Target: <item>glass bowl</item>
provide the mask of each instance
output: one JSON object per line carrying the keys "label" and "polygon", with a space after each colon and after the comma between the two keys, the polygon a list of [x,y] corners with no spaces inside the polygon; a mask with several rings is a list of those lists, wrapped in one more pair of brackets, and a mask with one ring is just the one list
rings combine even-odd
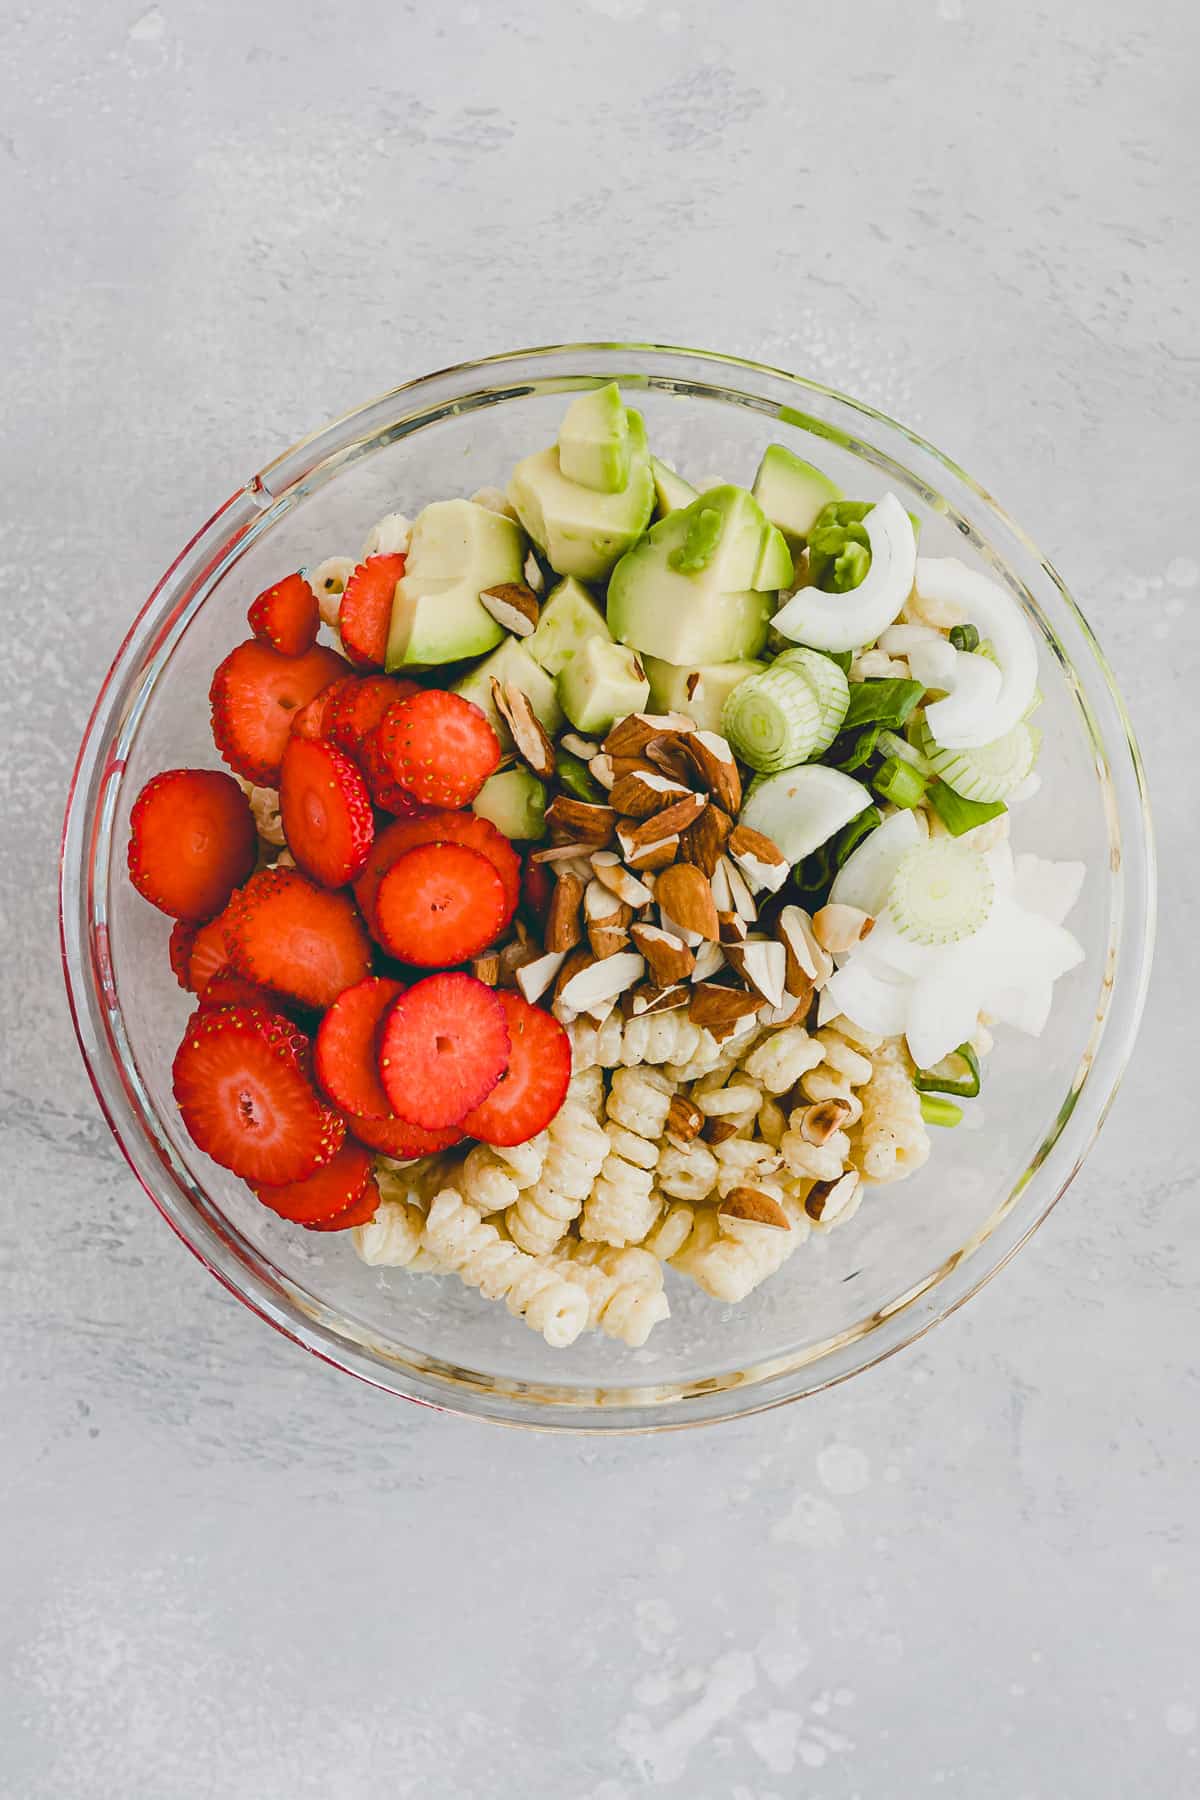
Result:
{"label": "glass bowl", "polygon": [[[311,1352],[382,1389],[430,1405],[506,1423],[561,1429],[658,1429],[734,1417],[810,1394],[878,1362],[964,1303],[1032,1233],[1070,1182],[1107,1112],[1134,1040],[1148,974],[1153,930],[1153,855],[1141,764],[1125,709],[1092,632],[1052,567],[966,472],[903,426],[819,384],[735,358],[657,346],[596,344],[517,351],[439,372],[392,390],[296,445],[241,487],[183,549],[132,625],[98,696],[74,770],[62,848],[61,921],[66,978],[80,1045],[101,1106],[130,1165],[166,1220],[215,1276],[256,1313]],[[378,516],[502,482],[520,455],[552,440],[569,394],[613,378],[645,415],[653,448],[695,482],[750,479],[766,443],[778,440],[827,469],[847,493],[867,499],[890,488],[923,517],[923,552],[964,556],[992,569],[1021,599],[1039,644],[1044,786],[1015,816],[1018,847],[1086,862],[1090,875],[1070,924],[1087,949],[1086,963],[1058,984],[1052,1018],[1040,1041],[999,1032],[973,1130],[939,1131],[930,1163],[904,1184],[873,1190],[852,1223],[809,1243],[743,1305],[723,1308],[668,1271],[672,1315],[637,1352],[591,1333],[566,1352],[550,1351],[536,1334],[456,1281],[364,1267],[342,1236],[310,1234],[280,1222],[190,1144],[171,1099],[171,1059],[190,1006],[167,966],[168,921],[138,898],[124,875],[128,812],[144,781],[163,766],[216,765],[206,699],[212,668],[246,632],[247,601],[281,572],[356,551]]]}

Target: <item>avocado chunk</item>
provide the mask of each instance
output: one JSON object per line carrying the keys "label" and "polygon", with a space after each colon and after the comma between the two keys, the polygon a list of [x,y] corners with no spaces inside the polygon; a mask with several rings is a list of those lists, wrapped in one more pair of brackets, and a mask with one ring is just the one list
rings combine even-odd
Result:
{"label": "avocado chunk", "polygon": [[524,552],[521,531],[512,520],[465,499],[436,502],[424,508],[414,525],[404,574],[396,586],[386,657],[387,670],[445,663],[483,654],[499,642],[504,631],[479,602],[481,589],[522,580]]}
{"label": "avocado chunk", "polygon": [[698,496],[698,491],[666,463],[655,457],[651,457],[651,468],[656,492],[656,509],[660,517],[690,505]]}
{"label": "avocado chunk", "polygon": [[616,564],[608,591],[608,626],[614,638],[663,661],[686,667],[756,658],[764,646],[778,588],[794,580],[792,560],[782,535],[767,520],[757,502],[745,489],[725,486],[712,489],[660,521]]}
{"label": "avocado chunk", "polygon": [[720,732],[723,706],[727,696],[745,677],[762,672],[767,666],[764,662],[749,660],[687,666],[678,666],[647,655],[642,659],[650,685],[650,707],[656,713],[680,712],[691,716],[702,729]]}
{"label": "avocado chunk", "polygon": [[651,518],[655,493],[644,424],[638,412],[626,408],[630,458],[629,479],[618,492],[602,493],[570,479],[563,470],[557,445],[523,459],[513,472],[507,493],[526,530],[558,574],[588,581],[604,579],[614,564],[641,535]]}
{"label": "avocado chunk", "polygon": [[545,823],[546,791],[541,781],[523,766],[497,772],[487,780],[472,804],[473,811],[490,822],[508,838],[516,840],[534,840],[544,835]]}
{"label": "avocado chunk", "polygon": [[582,584],[571,576],[553,588],[542,607],[537,627],[524,646],[533,659],[552,676],[559,675],[585,641],[594,636],[610,642],[610,634],[602,611]]}
{"label": "avocado chunk", "polygon": [[628,486],[631,458],[628,418],[616,382],[578,396],[568,408],[559,430],[558,443],[560,469],[565,478],[600,493],[618,493]]}
{"label": "avocado chunk", "polygon": [[558,695],[563,711],[578,731],[596,735],[606,733],[616,720],[645,708],[649,693],[649,684],[639,660],[631,650],[598,637],[589,637],[558,678]]}
{"label": "avocado chunk", "polygon": [[768,519],[779,528],[793,550],[804,546],[819,514],[826,505],[842,498],[840,489],[822,472],[781,445],[771,444],[765,451],[759,466],[752,491]]}
{"label": "avocado chunk", "polygon": [[537,717],[551,738],[562,728],[563,718],[552,677],[535,662],[524,645],[515,638],[507,636],[499,648],[455,684],[453,691],[477,705],[483,710],[505,749],[511,748],[511,734],[496,709],[492,698],[491,683],[493,679],[512,685],[526,694]]}

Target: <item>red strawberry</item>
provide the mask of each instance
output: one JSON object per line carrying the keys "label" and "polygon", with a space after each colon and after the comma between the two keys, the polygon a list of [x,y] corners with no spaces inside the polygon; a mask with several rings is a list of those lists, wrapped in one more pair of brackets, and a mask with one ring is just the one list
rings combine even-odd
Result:
{"label": "red strawberry", "polygon": [[431,1131],[394,1117],[378,1120],[352,1115],[346,1121],[349,1132],[363,1144],[395,1160],[408,1160],[446,1151],[462,1140],[462,1131],[454,1126]]}
{"label": "red strawberry", "polygon": [[521,878],[521,900],[526,911],[537,926],[543,926],[548,916],[554,885],[553,879],[547,867],[530,859],[524,866]]}
{"label": "red strawberry", "polygon": [[295,712],[347,670],[346,662],[329,648],[317,644],[300,657],[284,657],[267,644],[253,638],[237,646],[216,669],[210,689],[213,737],[224,760],[239,774],[260,785],[277,787],[282,756]]}
{"label": "red strawberry", "polygon": [[168,951],[171,968],[180,986],[185,989],[190,988],[190,961],[197,934],[197,927],[188,921],[177,920],[172,927],[169,939]]}
{"label": "red strawberry", "polygon": [[405,557],[401,553],[370,556],[355,569],[342,594],[337,626],[347,655],[357,667],[381,668],[385,661],[396,584],[405,572]]}
{"label": "red strawberry", "polygon": [[341,691],[357,678],[348,676],[332,682],[292,715],[290,735],[312,740],[329,737],[333,704]]}
{"label": "red strawberry", "polygon": [[373,1178],[371,1157],[359,1144],[347,1140],[332,1159],[305,1178],[284,1185],[252,1183],[257,1198],[268,1208],[292,1222],[310,1226],[330,1224],[356,1206],[370,1186],[374,1191],[373,1213],[378,1203],[378,1191]]}
{"label": "red strawberry", "polygon": [[336,701],[330,710],[328,734],[337,745],[349,755],[357,759],[360,741],[378,726],[390,705],[421,690],[416,682],[382,675],[368,675],[352,679],[339,687]]}
{"label": "red strawberry", "polygon": [[361,872],[374,838],[374,817],[366,784],[352,760],[330,742],[291,737],[283,754],[279,789],[281,820],[287,843],[298,866],[327,887],[341,887]]}
{"label": "red strawberry", "polygon": [[422,817],[431,810],[395,781],[380,749],[380,728],[376,727],[367,733],[357,745],[356,759],[366,781],[374,803],[379,809],[405,819]]}
{"label": "red strawberry", "polygon": [[312,1008],[325,1010],[345,988],[363,979],[370,971],[371,946],[358,912],[348,895],[323,889],[296,870],[270,869],[258,872],[234,898],[225,917],[231,963],[240,974]]}
{"label": "red strawberry", "polygon": [[456,1125],[492,1091],[507,1065],[511,1047],[504,1012],[493,990],[466,973],[451,972],[429,976],[399,996],[384,1017],[380,1038],[380,1075],[395,1114],[428,1129]]}
{"label": "red strawberry", "polygon": [[402,990],[400,982],[382,977],[370,977],[343,992],[324,1015],[314,1043],[314,1064],[318,1082],[330,1099],[345,1113],[381,1120],[391,1117],[391,1108],[378,1074],[377,1039],[381,1018]]}
{"label": "red strawberry", "polygon": [[224,1006],[250,1006],[269,1012],[279,1011],[280,997],[239,975],[229,965],[224,965],[211,976],[199,998],[201,1010],[210,1010]]}
{"label": "red strawberry", "polygon": [[380,726],[380,749],[395,779],[414,796],[428,804],[452,808],[467,806],[499,764],[502,745],[482,709],[457,694],[434,689],[424,689],[389,708]]}
{"label": "red strawberry", "polygon": [[511,914],[517,905],[521,870],[520,860],[507,838],[489,822],[472,813],[434,810],[417,819],[399,819],[379,832],[361,874],[355,884],[355,894],[364,916],[370,919],[379,884],[387,870],[404,854],[422,844],[442,842],[461,844],[482,854],[493,864],[504,886],[507,908]]}
{"label": "red strawberry", "polygon": [[345,1121],[321,1100],[311,1082],[308,1039],[286,1018],[258,1008],[228,1007],[194,1014],[173,1063],[173,1089],[185,1125],[197,1147],[250,1183],[300,1181],[334,1157],[344,1141]]}
{"label": "red strawberry", "polygon": [[510,916],[501,878],[485,855],[461,845],[434,843],[410,850],[385,873],[375,898],[370,924],[373,935],[387,953],[404,963],[436,969],[463,962],[493,942]]}
{"label": "red strawberry", "polygon": [[572,1060],[570,1039],[560,1023],[549,1014],[510,991],[499,991],[496,996],[505,1014],[511,1045],[510,1065],[485,1100],[463,1119],[462,1125],[467,1134],[495,1145],[519,1145],[545,1128],[563,1104],[571,1074]]}
{"label": "red strawberry", "polygon": [[257,855],[257,834],[249,803],[234,779],[220,770],[169,770],[153,778],[141,791],[131,811],[128,864],[131,881],[141,895],[166,913],[195,922],[209,919],[226,905],[234,888],[252,872]]}
{"label": "red strawberry", "polygon": [[345,1210],[328,1219],[309,1224],[305,1228],[313,1231],[324,1232],[336,1232],[367,1224],[373,1219],[380,1203],[379,1188],[373,1175],[369,1175],[360,1196]]}
{"label": "red strawberry", "polygon": [[302,655],[315,644],[320,623],[317,598],[304,576],[297,572],[289,575],[258,595],[249,608],[248,621],[255,637],[266,642],[282,655],[293,657]]}
{"label": "red strawberry", "polygon": [[230,942],[226,933],[228,907],[225,912],[203,925],[195,935],[188,963],[188,985],[195,994],[202,995],[209,981],[229,963],[231,953]]}

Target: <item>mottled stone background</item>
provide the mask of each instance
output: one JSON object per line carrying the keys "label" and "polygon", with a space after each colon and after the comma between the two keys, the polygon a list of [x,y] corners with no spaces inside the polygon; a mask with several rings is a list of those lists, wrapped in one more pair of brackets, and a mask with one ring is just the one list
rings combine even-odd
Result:
{"label": "mottled stone background", "polygon": [[[0,1234],[0,1793],[18,1800],[361,1800],[378,1795],[623,1800],[657,1788],[693,1800],[1035,1800],[1192,1795],[1200,1789],[1196,1534],[1198,1417],[1194,722],[1200,670],[1197,486],[1200,16],[1193,0],[941,0],[660,5],[648,0],[313,4],[313,0],[8,0],[0,9],[4,607],[11,627],[3,707],[3,1205]],[[709,344],[818,375],[898,415],[967,462],[1054,557],[1097,625],[1129,698],[1158,792],[1164,887],[1159,963],[1140,1055],[1089,1167],[1030,1249],[964,1313],[882,1369],[806,1406],[700,1436],[594,1443],[514,1436],[405,1409],[309,1361],[221,1293],[155,1217],[107,1138],[71,1040],[56,958],[54,876],[63,792],[90,698],[134,610],[194,525],[283,444],[390,382],[473,353],[593,334]]]}

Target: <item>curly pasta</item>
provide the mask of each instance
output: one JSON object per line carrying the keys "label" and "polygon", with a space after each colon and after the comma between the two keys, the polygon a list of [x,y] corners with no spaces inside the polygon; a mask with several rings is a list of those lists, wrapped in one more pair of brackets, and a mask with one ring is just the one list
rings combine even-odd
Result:
{"label": "curly pasta", "polygon": [[669,1261],[688,1241],[693,1231],[695,1219],[695,1209],[685,1201],[670,1200],[655,1226],[645,1239],[642,1247],[663,1262]]}
{"label": "curly pasta", "polygon": [[734,1136],[713,1147],[718,1169],[716,1187],[717,1195],[723,1199],[738,1186],[765,1187],[764,1177],[771,1175],[779,1168],[780,1153],[761,1140]]}
{"label": "curly pasta", "polygon": [[843,1100],[849,1109],[846,1125],[854,1124],[862,1115],[862,1099],[853,1091],[871,1081],[872,1062],[852,1045],[834,1025],[828,1025],[819,1030],[811,1041],[819,1048],[820,1056],[798,1080],[800,1095],[812,1102],[833,1099]]}
{"label": "curly pasta", "polygon": [[425,1223],[424,1242],[441,1264],[490,1299],[505,1299],[509,1311],[540,1333],[550,1347],[561,1348],[573,1343],[588,1322],[589,1297],[582,1284],[564,1275],[558,1264],[528,1255],[487,1221],[451,1187],[435,1196]]}
{"label": "curly pasta", "polygon": [[310,587],[316,595],[321,619],[325,625],[336,628],[340,617],[341,596],[356,566],[353,558],[335,556],[326,559],[310,571],[305,571],[305,577]]}
{"label": "curly pasta", "polygon": [[660,1151],[658,1169],[658,1185],[665,1195],[684,1201],[703,1201],[715,1191],[718,1174],[718,1164],[710,1147],[698,1138],[683,1148],[667,1142]]}
{"label": "curly pasta", "polygon": [[380,554],[407,553],[411,542],[412,522],[405,515],[397,512],[386,515],[372,526],[365,541],[362,554],[364,558]]}
{"label": "curly pasta", "polygon": [[778,1270],[809,1234],[809,1224],[798,1201],[775,1184],[760,1181],[757,1185],[779,1201],[788,1217],[789,1230],[766,1226],[743,1226],[736,1236],[723,1229],[715,1209],[707,1208],[696,1215],[693,1231],[687,1241],[671,1258],[672,1266],[692,1279],[710,1297],[728,1303],[737,1303]]}
{"label": "curly pasta", "polygon": [[609,1153],[608,1133],[580,1100],[568,1097],[547,1129],[547,1153],[538,1179],[515,1197],[506,1214],[506,1224],[513,1241],[530,1255],[544,1256],[554,1249],[578,1215]]}
{"label": "curly pasta", "polygon": [[578,1101],[598,1120],[603,1117],[606,1097],[603,1071],[598,1065],[573,1072],[568,1085],[568,1098]]}
{"label": "curly pasta", "polygon": [[824,1053],[821,1046],[803,1026],[793,1026],[774,1032],[761,1041],[741,1062],[745,1072],[771,1095],[782,1094],[793,1088],[801,1078],[820,1064]]}
{"label": "curly pasta", "polygon": [[541,1175],[549,1149],[548,1133],[544,1131],[523,1144],[511,1147],[494,1147],[478,1143],[469,1151],[459,1171],[458,1186],[463,1197],[484,1215],[513,1206],[521,1190],[533,1185]]}
{"label": "curly pasta", "polygon": [[930,1155],[930,1143],[921,1114],[919,1096],[912,1085],[913,1066],[901,1038],[889,1039],[875,1054],[872,1077],[862,1090],[862,1116],[853,1141],[852,1160],[865,1179],[881,1184],[905,1178],[923,1165]]}
{"label": "curly pasta", "polygon": [[669,1013],[643,1014],[627,1020],[615,1011],[600,1025],[582,1018],[568,1025],[576,1069],[632,1067],[642,1064],[662,1065],[692,1058],[701,1052],[717,1049],[709,1034],[693,1024],[683,1008]]}
{"label": "curly pasta", "polygon": [[410,1267],[420,1252],[426,1216],[419,1206],[405,1199],[382,1199],[373,1218],[366,1224],[354,1227],[351,1233],[353,1246],[360,1259],[369,1266],[396,1267]]}
{"label": "curly pasta", "polygon": [[285,846],[286,840],[281,818],[278,790],[268,787],[255,785],[243,777],[238,777],[238,782],[246,796],[250,806],[258,836],[264,842],[278,846]]}
{"label": "curly pasta", "polygon": [[647,1251],[635,1247],[621,1248],[572,1240],[559,1264],[570,1280],[583,1286],[588,1298],[588,1325],[636,1349],[645,1344],[655,1324],[670,1316],[660,1262]]}
{"label": "curly pasta", "polygon": [[661,1212],[661,1200],[654,1183],[659,1154],[658,1143],[664,1131],[674,1087],[667,1077],[654,1068],[621,1068],[615,1072],[607,1104],[608,1155],[582,1212],[580,1238],[619,1247],[642,1241]]}

